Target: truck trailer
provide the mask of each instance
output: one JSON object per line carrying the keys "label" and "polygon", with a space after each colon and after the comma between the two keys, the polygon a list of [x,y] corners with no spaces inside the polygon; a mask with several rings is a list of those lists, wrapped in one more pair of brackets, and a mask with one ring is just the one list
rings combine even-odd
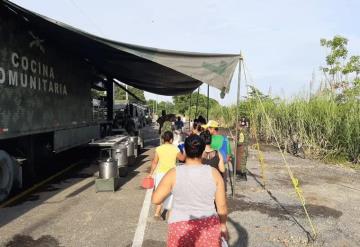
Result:
{"label": "truck trailer", "polygon": [[[237,65],[242,59],[240,54],[225,54],[195,53],[164,50],[124,43],[96,36],[60,22],[25,9],[7,0],[0,0],[0,200],[6,198],[13,187],[21,185],[21,178],[36,175],[38,157],[46,157],[83,144],[109,131],[113,118],[113,82],[124,89],[122,83],[152,93],[170,96],[189,94],[205,83],[220,90],[223,97],[229,90],[231,79]],[[93,116],[91,89],[99,89],[107,91],[106,98],[107,111],[105,123],[99,121]]]}
{"label": "truck trailer", "polygon": [[[111,125],[111,119],[100,119],[94,115],[91,91],[100,80],[91,65],[65,48],[48,41],[45,37],[41,37],[26,19],[4,7],[0,5],[0,201],[6,199],[14,187],[22,187],[24,177],[31,181],[36,177],[39,168],[40,161],[71,148],[83,145],[107,132]],[[111,118],[112,113],[107,115]]]}

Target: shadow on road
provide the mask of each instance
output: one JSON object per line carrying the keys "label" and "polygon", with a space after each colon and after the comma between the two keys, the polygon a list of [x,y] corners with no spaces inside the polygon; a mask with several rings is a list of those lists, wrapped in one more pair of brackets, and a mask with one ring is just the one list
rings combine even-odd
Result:
{"label": "shadow on road", "polygon": [[35,240],[31,236],[23,235],[15,235],[12,240],[5,244],[5,247],[28,247],[43,246],[43,247],[47,246],[56,247],[60,247],[60,244],[58,240],[53,237],[49,235],[45,235]]}
{"label": "shadow on road", "polygon": [[[3,208],[0,208],[0,228],[11,222],[34,208],[47,203],[60,203],[76,196],[94,185],[95,180],[98,169],[97,157],[91,157],[91,159],[84,160],[81,164],[66,172],[49,183],[40,187],[30,194],[17,200],[13,203]],[[143,154],[150,149],[143,148],[141,151],[139,156],[134,160],[133,165],[128,167],[128,173],[126,177],[121,177],[118,190],[137,175],[139,172],[135,170],[146,162],[144,159],[148,156]],[[93,179],[65,196],[65,198],[59,201],[51,202],[45,202],[57,194],[68,189],[87,178],[93,178]],[[16,241],[19,241],[28,237],[19,235]],[[91,154],[91,152],[87,149],[85,150]],[[8,246],[14,246],[13,244]]]}
{"label": "shadow on road", "polygon": [[256,182],[264,189],[273,201],[275,201],[278,206],[285,212],[288,217],[285,217],[289,220],[290,220],[300,227],[301,229],[306,235],[308,242],[314,241],[315,240],[312,236],[309,231],[307,231],[304,227],[287,209],[284,205],[282,205],[280,201],[273,195],[271,191],[266,188],[258,179],[257,176],[249,171],[248,170],[249,175],[253,177]]}
{"label": "shadow on road", "polygon": [[[247,247],[248,245],[248,234],[247,230],[238,223],[234,221],[230,218],[228,218],[228,222],[236,229],[237,237],[237,241],[236,239],[235,244],[231,245],[233,247]],[[231,237],[233,237],[232,235]]]}

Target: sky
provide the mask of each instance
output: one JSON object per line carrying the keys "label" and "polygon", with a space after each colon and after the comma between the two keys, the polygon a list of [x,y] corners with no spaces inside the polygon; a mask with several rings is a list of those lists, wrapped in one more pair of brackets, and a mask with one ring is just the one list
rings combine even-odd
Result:
{"label": "sky", "polygon": [[[358,12],[360,8],[360,0],[254,0],[250,1],[240,0],[195,0],[170,1],[166,0],[108,0],[104,1],[86,0],[41,1],[27,0],[12,0],[18,5],[99,36],[123,42],[158,48],[185,51],[219,53],[242,53],[247,69],[246,76],[248,83],[254,85],[265,93],[287,98],[304,94],[309,91],[310,80],[315,76],[315,85],[319,85],[321,78],[319,67],[324,64],[326,51],[320,44],[320,38],[331,38],[335,35],[341,35],[349,39],[349,54],[360,55],[360,16]],[[210,95],[224,105],[236,103],[237,71],[233,78],[230,92],[224,99],[220,99],[220,91],[210,88]],[[162,96],[146,93],[145,97],[160,100],[171,100],[171,97]],[[242,75],[241,96],[246,94],[244,75]],[[201,92],[206,94],[206,86],[201,86]]]}

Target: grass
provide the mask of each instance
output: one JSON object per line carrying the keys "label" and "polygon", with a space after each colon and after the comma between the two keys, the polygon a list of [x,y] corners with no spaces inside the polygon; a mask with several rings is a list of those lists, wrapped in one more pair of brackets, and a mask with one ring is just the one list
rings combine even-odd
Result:
{"label": "grass", "polygon": [[[351,162],[355,164],[360,162],[360,102],[357,98],[349,99],[344,102],[339,102],[331,95],[326,94],[317,96],[309,100],[298,98],[288,102],[278,99],[262,98],[263,108],[257,99],[251,98],[241,103],[240,109],[241,115],[249,116],[252,128],[256,128],[257,134],[260,140],[269,143],[273,143],[276,136],[282,146],[290,139],[297,140],[303,144],[307,156],[329,162],[342,163]],[[210,110],[210,115],[211,119],[219,119],[222,124],[229,127],[234,127],[236,120],[236,106],[225,107],[220,106]],[[264,112],[263,107],[269,118],[271,125],[269,125]],[[275,135],[273,134],[271,128],[273,128]]]}

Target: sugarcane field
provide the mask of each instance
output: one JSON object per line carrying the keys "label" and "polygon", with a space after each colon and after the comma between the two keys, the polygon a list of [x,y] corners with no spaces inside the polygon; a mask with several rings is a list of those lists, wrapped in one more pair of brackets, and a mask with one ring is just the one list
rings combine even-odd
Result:
{"label": "sugarcane field", "polygon": [[360,23],[360,2],[352,0],[341,3],[334,1],[280,1],[269,2],[229,1],[225,2],[207,1],[96,1],[74,0],[40,2],[25,0],[0,0],[0,247],[227,247],[360,247],[360,32],[354,23]]}

